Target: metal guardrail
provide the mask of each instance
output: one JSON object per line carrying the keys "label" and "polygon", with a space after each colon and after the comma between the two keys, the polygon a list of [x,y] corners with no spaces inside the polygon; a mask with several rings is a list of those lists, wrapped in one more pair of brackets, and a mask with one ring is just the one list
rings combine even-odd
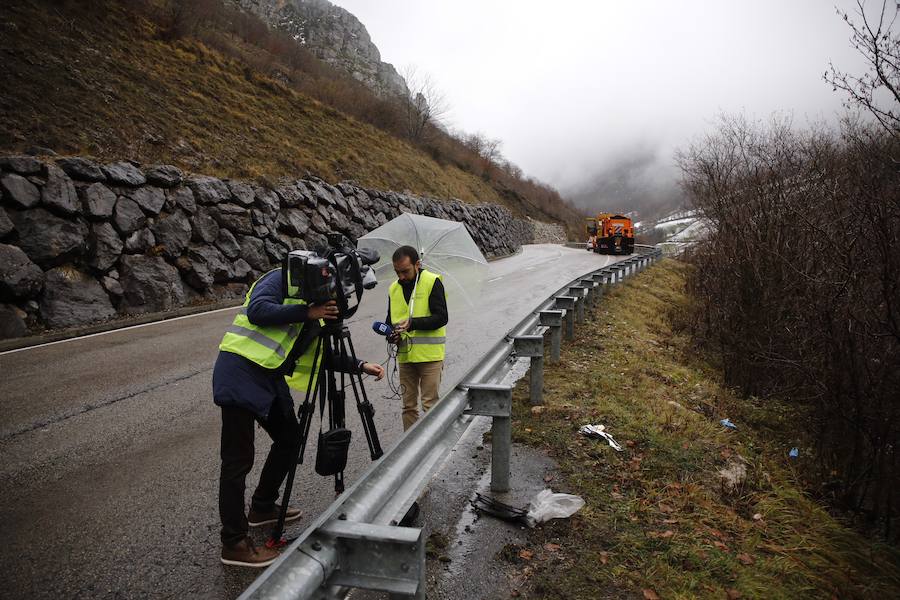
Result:
{"label": "metal guardrail", "polygon": [[[352,587],[385,591],[401,596],[424,598],[425,580],[425,545],[421,529],[396,526],[448,455],[477,414],[493,417],[491,488],[496,491],[508,490],[511,440],[511,387],[497,385],[511,365],[510,356],[532,358],[531,403],[542,404],[543,370],[543,334],[551,333],[551,360],[558,360],[563,323],[560,311],[554,309],[564,297],[566,321],[574,326],[575,313],[583,314],[586,305],[595,306],[604,289],[640,271],[662,256],[659,250],[651,246],[635,246],[639,253],[578,278],[561,288],[505,335],[440,401],[407,431],[393,448],[372,465],[305,530],[239,598],[244,599],[272,598],[279,599],[342,598]],[[575,296],[560,296],[574,290]]]}

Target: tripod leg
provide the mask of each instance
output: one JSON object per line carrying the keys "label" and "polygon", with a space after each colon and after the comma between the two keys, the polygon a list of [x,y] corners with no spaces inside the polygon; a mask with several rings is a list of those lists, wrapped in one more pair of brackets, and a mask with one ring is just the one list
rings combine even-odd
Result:
{"label": "tripod leg", "polygon": [[285,519],[297,465],[295,461],[288,474],[278,519],[273,529],[267,544],[270,547],[277,547],[281,545],[284,528]]}
{"label": "tripod leg", "polygon": [[300,426],[301,440],[297,463],[302,464],[308,439],[312,419],[315,413],[315,400],[318,396],[322,383],[323,378],[322,373],[324,369],[323,351],[321,340],[317,338],[313,362],[313,367],[315,371],[310,378],[307,388],[303,403],[298,410],[298,417]]}
{"label": "tripod leg", "polygon": [[[316,394],[321,384],[321,367],[310,377],[303,403],[298,410],[299,427],[301,436],[296,458],[292,461],[292,465],[287,477],[278,518],[267,543],[268,547],[278,547],[281,543],[285,520],[298,463],[302,463],[312,418],[315,412],[315,400]],[[318,339],[314,354],[313,366],[319,364],[319,359],[322,348]]]}
{"label": "tripod leg", "polygon": [[[371,459],[375,460],[381,457],[383,453],[375,425],[374,418],[375,411],[373,406],[368,399],[362,379],[360,374],[350,376],[352,389],[356,402],[358,411],[360,415],[365,435],[368,443]],[[348,331],[346,337],[349,353],[354,362],[358,361],[353,344]],[[357,383],[360,388],[357,390]]]}
{"label": "tripod leg", "polygon": [[[335,371],[329,371],[328,382],[329,417],[331,428],[344,428],[346,424],[344,382],[344,373],[341,371],[341,386],[338,386]],[[339,365],[344,363],[345,354],[341,345],[334,343],[340,340],[337,335],[332,335],[326,342],[326,348],[330,351],[330,356],[334,356],[335,349],[339,352],[338,357]],[[334,474],[334,487],[336,495],[342,494],[345,489],[343,471]]]}

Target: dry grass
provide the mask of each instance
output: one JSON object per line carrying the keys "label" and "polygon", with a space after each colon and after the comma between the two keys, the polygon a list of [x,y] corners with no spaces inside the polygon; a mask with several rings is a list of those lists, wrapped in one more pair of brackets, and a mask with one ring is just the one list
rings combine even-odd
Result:
{"label": "dry grass", "polygon": [[[900,598],[900,553],[863,537],[843,525],[800,491],[803,462],[790,461],[787,447],[747,422],[762,423],[778,411],[764,415],[720,385],[716,370],[692,351],[688,339],[670,324],[685,307],[684,280],[687,265],[669,260],[654,266],[608,295],[589,322],[577,329],[577,341],[564,345],[561,364],[546,367],[545,410],[535,416],[527,407],[527,379],[516,390],[515,434],[518,441],[545,448],[559,461],[566,482],[564,490],[583,496],[587,506],[571,520],[552,522],[535,531],[531,581],[535,597],[564,598],[646,597],[677,598]],[[734,493],[723,490],[717,471],[740,457],[746,462],[747,478]],[[603,423],[626,449],[618,454],[603,443],[577,435],[578,427],[587,423]],[[726,416],[738,425],[738,431],[726,430],[718,421]],[[548,540],[562,545],[562,549],[546,552]]]}
{"label": "dry grass", "polygon": [[0,152],[18,152],[32,146],[48,147],[62,154],[90,155],[102,160],[132,159],[144,163],[171,163],[193,172],[243,178],[317,175],[332,182],[350,178],[365,186],[418,193],[440,198],[453,197],[472,202],[508,203],[483,179],[452,166],[443,166],[410,145],[371,126],[362,123],[259,74],[191,39],[172,42],[160,40],[153,25],[132,16],[120,3],[90,2],[40,2],[35,0],[0,4],[3,67],[0,73]]}

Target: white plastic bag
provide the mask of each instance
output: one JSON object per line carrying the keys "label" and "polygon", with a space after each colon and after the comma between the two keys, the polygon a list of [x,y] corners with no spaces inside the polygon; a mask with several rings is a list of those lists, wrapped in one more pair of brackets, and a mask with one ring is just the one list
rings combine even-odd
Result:
{"label": "white plastic bag", "polygon": [[532,527],[539,523],[555,518],[568,518],[584,506],[584,500],[580,497],[575,495],[559,493],[553,493],[551,489],[545,489],[537,494],[531,502],[527,517],[528,524]]}
{"label": "white plastic bag", "polygon": [[613,437],[610,433],[605,430],[605,425],[600,424],[596,425],[586,424],[579,429],[579,433],[588,437],[605,440],[613,449],[619,452],[623,451],[622,447]]}

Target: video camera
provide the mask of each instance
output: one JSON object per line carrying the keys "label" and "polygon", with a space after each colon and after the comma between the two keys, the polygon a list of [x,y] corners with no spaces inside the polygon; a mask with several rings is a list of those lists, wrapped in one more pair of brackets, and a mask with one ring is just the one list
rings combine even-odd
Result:
{"label": "video camera", "polygon": [[[330,233],[326,235],[327,247],[314,250],[295,250],[288,253],[283,262],[282,269],[282,284],[285,297],[304,300],[311,305],[324,303],[333,300],[337,302],[340,318],[350,317],[355,313],[364,290],[374,288],[377,282],[372,265],[378,262],[379,256],[376,251],[364,248],[359,250],[345,235],[338,233]],[[357,302],[353,307],[348,307],[348,301],[355,293]]]}

